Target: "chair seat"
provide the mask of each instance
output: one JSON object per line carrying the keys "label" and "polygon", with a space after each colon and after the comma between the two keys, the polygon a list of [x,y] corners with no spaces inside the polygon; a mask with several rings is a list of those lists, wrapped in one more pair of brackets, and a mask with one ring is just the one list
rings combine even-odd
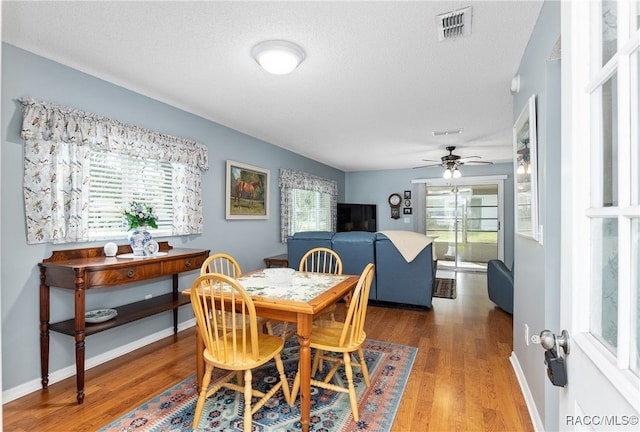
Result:
{"label": "chair seat", "polygon": [[[314,321],[310,341],[310,346],[314,348],[336,352],[351,352],[363,344],[366,338],[366,333],[362,332],[361,336],[350,344],[340,345],[340,337],[345,327],[345,323],[331,320],[322,319]],[[351,330],[351,326],[349,326],[349,333]]]}
{"label": "chair seat", "polygon": [[[229,370],[241,370],[252,369],[261,365],[269,361],[284,348],[284,342],[282,338],[275,336],[262,333],[258,333],[259,352],[257,361],[253,359],[253,353],[251,349],[251,345],[248,341],[247,351],[243,353],[239,352],[235,352],[235,358],[233,361],[234,351],[231,334],[229,332],[226,348],[220,351],[229,353],[229,359],[221,359],[213,356],[206,348],[203,353],[204,359],[215,366]],[[242,334],[240,330],[237,332],[237,341],[241,341]]]}

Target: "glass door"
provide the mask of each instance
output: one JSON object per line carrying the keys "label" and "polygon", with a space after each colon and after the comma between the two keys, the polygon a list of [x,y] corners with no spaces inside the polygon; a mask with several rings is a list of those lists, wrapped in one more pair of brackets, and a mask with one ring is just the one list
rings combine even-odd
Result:
{"label": "glass door", "polygon": [[486,271],[487,262],[491,259],[499,258],[499,235],[500,221],[498,184],[478,184],[472,185],[459,184],[455,185],[435,186],[426,185],[426,234],[433,238],[439,267],[458,270],[479,271]]}

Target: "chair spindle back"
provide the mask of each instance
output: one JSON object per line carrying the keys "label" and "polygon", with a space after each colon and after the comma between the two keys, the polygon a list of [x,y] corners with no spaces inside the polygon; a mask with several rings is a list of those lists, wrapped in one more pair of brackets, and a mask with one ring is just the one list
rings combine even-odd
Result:
{"label": "chair spindle back", "polygon": [[[241,285],[234,278],[218,273],[208,273],[198,277],[193,283],[191,290],[191,301],[198,327],[208,352],[218,361],[233,364],[242,363],[249,353],[253,361],[257,360],[259,352],[258,345],[258,328],[255,307],[252,300]],[[231,319],[236,316],[241,319]]]}
{"label": "chair spindle back", "polygon": [[360,342],[365,338],[364,326],[365,322],[370,290],[374,274],[375,268],[374,264],[368,263],[362,273],[357,284],[350,301],[349,308],[346,314],[344,324],[339,342],[340,346],[351,345]]}
{"label": "chair spindle back", "polygon": [[342,274],[342,263],[341,259],[337,253],[330,249],[321,247],[309,250],[301,259],[299,266],[299,271],[322,273]]}
{"label": "chair spindle back", "polygon": [[238,278],[242,274],[240,266],[232,256],[224,253],[217,253],[209,256],[205,261],[201,267],[201,275],[208,273],[220,273],[234,278]]}

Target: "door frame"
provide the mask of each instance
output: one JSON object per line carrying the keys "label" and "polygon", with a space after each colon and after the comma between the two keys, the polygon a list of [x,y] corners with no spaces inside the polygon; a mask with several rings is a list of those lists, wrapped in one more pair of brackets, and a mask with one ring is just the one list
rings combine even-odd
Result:
{"label": "door frame", "polygon": [[[505,209],[504,196],[504,181],[509,177],[506,175],[493,175],[489,176],[477,176],[463,177],[455,179],[433,178],[427,178],[413,179],[412,184],[424,185],[424,188],[431,186],[451,186],[472,185],[495,184],[498,188],[498,222],[499,224],[497,244],[498,250],[498,259],[504,261],[505,238],[504,207]],[[423,213],[417,212],[416,217],[417,222],[416,231],[426,233],[426,217],[419,216],[424,214],[426,202],[424,197],[415,201]]]}

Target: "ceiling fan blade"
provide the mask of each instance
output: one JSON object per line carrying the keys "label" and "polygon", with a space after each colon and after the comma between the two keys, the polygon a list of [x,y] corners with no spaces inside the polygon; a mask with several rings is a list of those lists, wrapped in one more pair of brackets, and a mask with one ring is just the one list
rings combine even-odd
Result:
{"label": "ceiling fan blade", "polygon": [[493,162],[487,161],[466,161],[465,164],[493,164]]}
{"label": "ceiling fan blade", "polygon": [[461,157],[460,159],[462,160],[474,158],[478,158],[478,159],[482,157],[480,156],[475,155],[473,156],[469,156]]}
{"label": "ceiling fan blade", "polygon": [[439,160],[436,160],[422,159],[422,161],[429,162],[436,162],[443,163]]}
{"label": "ceiling fan blade", "polygon": [[413,169],[423,168],[432,167],[436,167],[436,166],[440,167],[443,165],[440,163],[436,164],[432,164],[420,166],[413,167]]}

